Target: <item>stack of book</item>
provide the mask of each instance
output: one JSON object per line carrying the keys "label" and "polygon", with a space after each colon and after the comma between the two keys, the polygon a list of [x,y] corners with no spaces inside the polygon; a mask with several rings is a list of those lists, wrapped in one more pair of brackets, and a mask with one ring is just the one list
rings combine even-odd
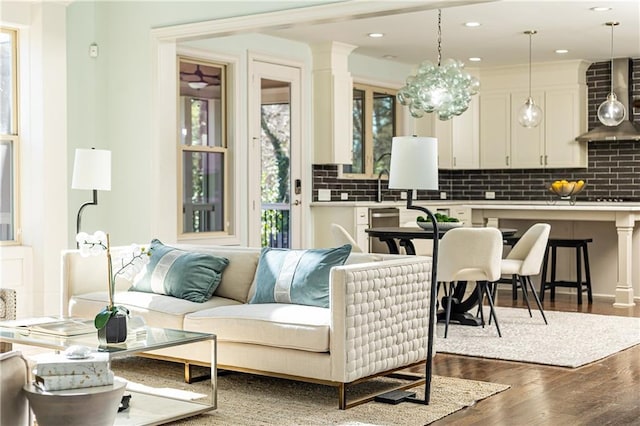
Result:
{"label": "stack of book", "polygon": [[114,375],[109,366],[108,354],[94,353],[88,357],[83,359],[70,359],[62,354],[46,354],[36,357],[36,366],[34,372],[35,379],[34,382],[36,386],[45,391],[51,391],[73,389],[108,385],[113,384]]}

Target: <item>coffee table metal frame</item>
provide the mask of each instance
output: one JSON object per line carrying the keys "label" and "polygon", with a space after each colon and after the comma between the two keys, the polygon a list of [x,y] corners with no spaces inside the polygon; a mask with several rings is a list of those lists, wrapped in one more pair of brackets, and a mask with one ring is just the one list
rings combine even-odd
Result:
{"label": "coffee table metal frame", "polygon": [[[136,393],[141,396],[137,399],[144,400],[145,406],[151,404],[158,409],[152,411],[158,416],[149,417],[149,411],[142,412],[143,424],[136,420],[135,403],[127,410],[117,415],[115,425],[158,425],[210,411],[217,409],[217,338],[214,334],[150,327],[146,327],[146,337],[129,341],[120,344],[100,345],[97,338],[97,333],[85,334],[67,337],[49,334],[32,332],[25,328],[19,327],[9,327],[0,322],[0,342],[6,342],[24,345],[41,347],[61,351],[73,345],[82,345],[90,347],[93,352],[108,353],[109,360],[120,357],[181,345],[210,340],[211,344],[211,396],[208,404],[202,402],[182,400],[176,398],[139,391],[127,391],[133,394],[132,402],[136,400]],[[163,415],[162,410],[163,401],[170,401],[173,407],[180,407],[185,410],[177,414]]]}

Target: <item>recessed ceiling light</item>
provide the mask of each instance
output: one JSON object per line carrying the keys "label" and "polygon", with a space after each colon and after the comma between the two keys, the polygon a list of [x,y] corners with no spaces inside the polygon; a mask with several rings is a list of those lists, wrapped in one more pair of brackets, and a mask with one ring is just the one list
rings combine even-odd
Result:
{"label": "recessed ceiling light", "polygon": [[472,57],[468,58],[470,60],[468,61],[475,62],[480,62],[482,59],[479,57]]}
{"label": "recessed ceiling light", "polygon": [[591,7],[590,10],[592,11],[599,12],[611,10],[611,7]]}
{"label": "recessed ceiling light", "polygon": [[555,50],[555,53],[560,54],[564,54],[568,53],[568,50],[566,49],[559,49]]}
{"label": "recessed ceiling light", "polygon": [[397,56],[389,54],[386,54],[382,56],[384,57],[382,58],[387,59],[395,59]]}
{"label": "recessed ceiling light", "polygon": [[372,38],[380,38],[384,36],[384,34],[382,33],[369,33],[368,36]]}
{"label": "recessed ceiling light", "polygon": [[479,27],[481,24],[478,22],[466,22],[464,25],[467,27]]}

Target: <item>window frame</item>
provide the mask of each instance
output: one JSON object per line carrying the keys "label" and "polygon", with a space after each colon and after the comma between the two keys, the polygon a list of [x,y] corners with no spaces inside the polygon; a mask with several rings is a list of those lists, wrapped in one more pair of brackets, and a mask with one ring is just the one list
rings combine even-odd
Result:
{"label": "window frame", "polygon": [[13,95],[11,101],[12,114],[11,119],[11,133],[0,133],[0,140],[10,142],[12,156],[11,160],[12,166],[12,193],[10,202],[12,207],[13,221],[13,239],[0,240],[0,246],[7,246],[20,245],[22,241],[20,198],[20,141],[19,122],[20,124],[20,97],[19,88],[20,70],[19,51],[20,35],[18,29],[4,26],[1,26],[0,32],[10,35],[13,41],[12,46],[12,59],[11,63],[12,73],[12,79],[11,83]]}
{"label": "window frame", "polygon": [[[229,168],[229,139],[227,117],[230,106],[228,96],[228,78],[229,64],[199,57],[178,54],[176,58],[177,111],[177,169],[177,240],[184,240],[207,239],[231,236],[230,228],[230,205],[232,201],[229,196],[229,188],[232,172]],[[180,66],[181,62],[217,67],[221,67],[220,100],[220,106],[221,142],[220,146],[187,145],[182,143],[182,134],[181,111],[182,97],[180,93]],[[223,227],[222,231],[184,232],[184,202],[183,198],[184,176],[183,158],[185,153],[200,152],[206,154],[221,154],[223,158],[223,192]],[[211,100],[211,98],[199,98],[194,95],[189,98]]]}
{"label": "window frame", "polygon": [[[374,158],[373,132],[372,113],[373,109],[374,93],[376,93],[393,96],[394,102],[393,131],[393,136],[397,136],[402,118],[400,104],[396,97],[398,89],[387,87],[372,83],[353,82],[352,98],[353,96],[353,90],[359,90],[364,92],[364,104],[363,108],[364,126],[363,133],[364,155],[364,173],[341,172],[342,177],[350,179],[368,179],[377,178],[377,174],[374,173],[375,160]],[[351,113],[353,117],[353,109]]]}

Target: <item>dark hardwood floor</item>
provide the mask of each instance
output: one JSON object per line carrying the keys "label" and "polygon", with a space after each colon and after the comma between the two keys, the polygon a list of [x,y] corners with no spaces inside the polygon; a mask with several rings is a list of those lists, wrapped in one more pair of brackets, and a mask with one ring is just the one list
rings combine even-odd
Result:
{"label": "dark hardwood floor", "polygon": [[[434,423],[434,425],[561,425],[565,426],[582,425],[640,425],[640,344],[594,363],[576,369],[440,354],[434,358],[434,374],[508,384],[511,388]],[[554,304],[545,299],[544,310],[553,310],[636,317],[640,317],[640,307],[637,303],[634,308],[614,308],[611,300],[595,300],[592,305],[585,304],[578,310],[575,296],[558,295]],[[524,306],[512,302],[510,291],[501,290],[498,306]]]}

